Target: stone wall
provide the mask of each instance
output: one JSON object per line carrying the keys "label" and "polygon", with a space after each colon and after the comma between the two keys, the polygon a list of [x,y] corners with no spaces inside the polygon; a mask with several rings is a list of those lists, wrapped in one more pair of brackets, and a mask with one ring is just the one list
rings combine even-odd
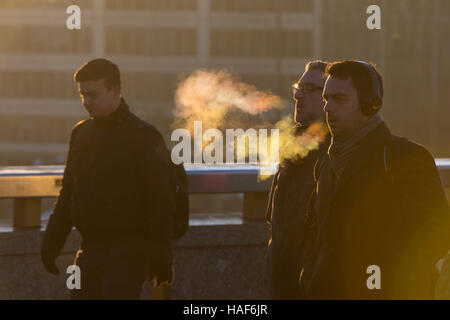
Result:
{"label": "stone wall", "polygon": [[[265,259],[265,250],[268,239],[268,228],[264,222],[245,222],[241,224],[191,226],[186,235],[181,239],[174,242],[174,258],[175,280],[170,289],[171,299],[263,299],[268,298],[264,283]],[[69,291],[66,287],[66,280],[69,275],[64,273],[68,265],[73,264],[74,254],[80,242],[78,231],[73,231],[68,238],[62,254],[56,261],[60,273],[57,277],[46,272],[40,260],[40,245],[43,231],[36,229],[22,229],[13,231],[0,233],[0,299],[69,299]],[[152,284],[147,281],[144,286],[142,298],[149,299],[152,295]]]}

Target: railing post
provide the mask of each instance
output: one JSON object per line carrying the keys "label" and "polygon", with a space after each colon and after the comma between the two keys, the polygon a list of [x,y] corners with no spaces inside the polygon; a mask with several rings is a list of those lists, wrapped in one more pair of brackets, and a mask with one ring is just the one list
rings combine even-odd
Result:
{"label": "railing post", "polygon": [[13,226],[16,227],[41,227],[41,197],[33,197],[31,198],[15,198],[14,201]]}
{"label": "railing post", "polygon": [[250,192],[244,193],[243,204],[243,220],[265,220],[266,209],[268,201],[268,192]]}

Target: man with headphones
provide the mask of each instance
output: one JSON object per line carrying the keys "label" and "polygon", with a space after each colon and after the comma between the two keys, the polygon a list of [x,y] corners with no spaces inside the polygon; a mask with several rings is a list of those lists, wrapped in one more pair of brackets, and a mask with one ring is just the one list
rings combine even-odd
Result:
{"label": "man with headphones", "polygon": [[433,158],[425,148],[407,139],[393,136],[378,114],[382,104],[383,90],[382,78],[374,65],[363,61],[336,61],[326,68],[327,79],[323,93],[327,123],[333,137],[327,153],[317,161],[314,172],[316,187],[310,198],[307,217],[307,242],[308,252],[300,276],[300,287],[308,299],[426,299],[433,298],[433,289],[437,270],[434,265],[449,249],[449,208]]}

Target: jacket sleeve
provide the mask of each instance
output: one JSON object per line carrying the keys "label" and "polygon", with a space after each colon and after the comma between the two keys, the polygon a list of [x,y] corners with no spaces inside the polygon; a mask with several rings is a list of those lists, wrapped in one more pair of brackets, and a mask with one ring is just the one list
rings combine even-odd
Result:
{"label": "jacket sleeve", "polygon": [[409,239],[405,239],[407,247],[412,253],[416,263],[420,264],[423,260],[423,267],[434,266],[438,260],[444,256],[450,247],[450,213],[447,201],[433,157],[424,147],[409,142],[400,147],[400,152],[396,150],[396,158],[394,162],[394,180],[398,207],[404,220],[406,226],[410,226],[412,231]]}
{"label": "jacket sleeve", "polygon": [[278,170],[274,176],[273,177],[272,183],[268,199],[268,202],[266,210],[266,221],[270,222],[271,224],[272,220],[272,214],[273,204],[274,192],[276,187],[278,183],[278,178],[280,173],[280,169],[278,169]]}
{"label": "jacket sleeve", "polygon": [[148,236],[150,242],[168,247],[171,245],[173,229],[173,219],[175,207],[172,189],[170,163],[170,156],[167,148],[161,135],[156,129],[146,126],[143,134],[144,140],[142,147],[141,159],[138,160],[138,164],[141,182],[141,193],[144,200],[144,208],[149,230]]}
{"label": "jacket sleeve", "polygon": [[71,195],[73,190],[73,182],[71,172],[71,168],[72,154],[76,128],[76,126],[72,131],[70,141],[68,155],[64,171],[61,190],[57,199],[54,205],[53,212],[50,217],[45,231],[44,233],[42,242],[41,253],[50,256],[57,257],[63,247],[67,237],[71,232],[73,225],[70,218]]}

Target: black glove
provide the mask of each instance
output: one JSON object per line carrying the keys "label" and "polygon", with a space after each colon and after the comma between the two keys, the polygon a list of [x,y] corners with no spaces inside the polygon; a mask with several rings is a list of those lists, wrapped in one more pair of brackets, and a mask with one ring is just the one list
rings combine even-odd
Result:
{"label": "black glove", "polygon": [[48,272],[55,275],[59,274],[59,271],[55,264],[56,255],[53,255],[42,253],[41,256],[42,261],[45,268]]}
{"label": "black glove", "polygon": [[173,281],[174,272],[173,267],[171,264],[151,264],[149,270],[149,272],[148,277],[150,281],[154,281],[155,288],[156,287],[158,287],[164,283],[171,285]]}

